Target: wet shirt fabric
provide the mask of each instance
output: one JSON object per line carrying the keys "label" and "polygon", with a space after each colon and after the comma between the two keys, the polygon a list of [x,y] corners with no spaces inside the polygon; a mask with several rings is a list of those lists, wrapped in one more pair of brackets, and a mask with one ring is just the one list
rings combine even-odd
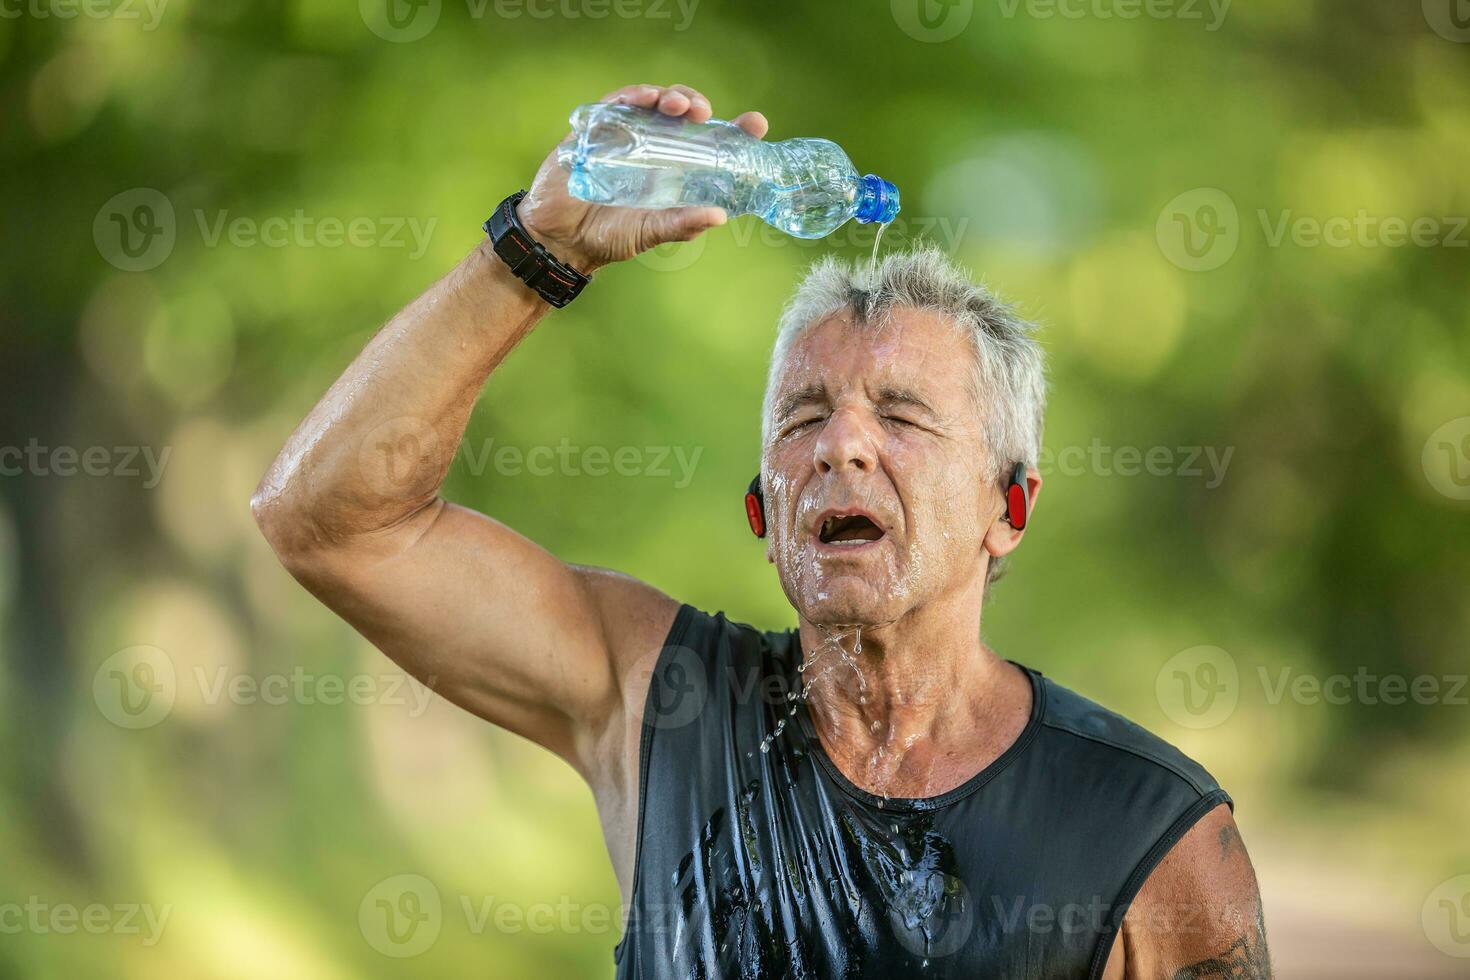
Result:
{"label": "wet shirt fabric", "polygon": [[867,793],[846,779],[824,753],[804,704],[787,696],[800,689],[802,656],[796,631],[766,632],[685,606],[678,613],[652,675],[643,721],[637,863],[626,932],[614,955],[622,980],[745,978],[976,977],[1038,980],[1099,977],[1125,909],[1153,867],[1199,818],[1229,798],[1200,766],[1143,729],[1025,667],[1033,687],[1032,714],[1016,742],[988,767],[949,793],[924,799],[886,799]]}

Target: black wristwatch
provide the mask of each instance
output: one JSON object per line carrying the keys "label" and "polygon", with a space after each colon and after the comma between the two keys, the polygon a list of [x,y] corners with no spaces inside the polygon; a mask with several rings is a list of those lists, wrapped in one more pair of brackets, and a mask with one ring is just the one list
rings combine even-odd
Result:
{"label": "black wristwatch", "polygon": [[495,253],[508,265],[515,276],[523,281],[554,307],[562,308],[575,299],[591,279],[560,261],[531,236],[518,217],[516,207],[528,192],[521,190],[502,201],[490,218],[484,224],[484,230],[491,239]]}

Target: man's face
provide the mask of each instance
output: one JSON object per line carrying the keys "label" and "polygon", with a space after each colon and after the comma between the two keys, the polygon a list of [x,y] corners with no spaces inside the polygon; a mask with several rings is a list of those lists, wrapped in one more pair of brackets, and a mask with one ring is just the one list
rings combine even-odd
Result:
{"label": "man's face", "polygon": [[770,439],[764,455],[765,494],[769,532],[767,557],[775,564],[788,600],[810,622],[826,625],[871,625],[891,622],[944,591],[975,584],[983,574],[983,537],[1000,508],[1000,494],[983,478],[987,470],[973,390],[974,352],[967,338],[945,317],[928,311],[900,308],[883,328],[854,322],[852,311],[841,311],[807,329],[792,345],[775,388]]}

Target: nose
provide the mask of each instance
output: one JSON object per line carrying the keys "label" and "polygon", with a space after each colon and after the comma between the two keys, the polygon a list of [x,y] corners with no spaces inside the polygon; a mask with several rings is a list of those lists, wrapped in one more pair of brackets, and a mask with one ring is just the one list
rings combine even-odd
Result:
{"label": "nose", "polygon": [[863,472],[872,472],[876,466],[876,453],[870,428],[854,409],[839,409],[829,416],[814,447],[814,464],[818,473],[825,474],[850,468]]}

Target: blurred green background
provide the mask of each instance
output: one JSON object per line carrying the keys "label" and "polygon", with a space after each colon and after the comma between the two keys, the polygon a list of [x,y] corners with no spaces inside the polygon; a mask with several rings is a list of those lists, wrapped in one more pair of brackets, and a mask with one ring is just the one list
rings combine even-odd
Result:
{"label": "blurred green background", "polygon": [[[444,704],[416,701],[394,667],[293,583],[253,528],[250,491],[294,425],[379,324],[473,247],[490,207],[529,179],[575,106],[628,82],[692,83],[723,117],[760,108],[777,138],[824,135],[903,189],[904,211],[882,248],[929,237],[1043,325],[1053,384],[1039,516],[984,617],[990,645],[1127,714],[1202,760],[1231,792],[1262,881],[1281,976],[1466,976],[1470,968],[1470,690],[1461,689],[1470,632],[1470,187],[1470,11],[1462,1],[1285,0],[1212,6],[1195,0],[916,0],[828,5],[718,0],[6,0],[0,9],[0,188],[5,203],[0,358],[0,977],[257,978],[610,976],[619,902],[589,793],[561,762]],[[699,606],[774,629],[794,619],[740,512],[739,493],[757,466],[759,400],[775,317],[805,264],[831,251],[866,257],[874,230],[853,225],[817,244],[785,239],[749,219],[601,273],[581,301],[545,321],[486,389],[447,492],[495,515],[567,559],[619,568]],[[541,476],[494,452],[561,446],[569,463]],[[1436,681],[1434,696],[1387,704],[1387,676]],[[1332,702],[1282,684],[1368,676]],[[383,907],[415,912],[418,932],[385,933]],[[635,450],[604,476],[588,447]]]}

